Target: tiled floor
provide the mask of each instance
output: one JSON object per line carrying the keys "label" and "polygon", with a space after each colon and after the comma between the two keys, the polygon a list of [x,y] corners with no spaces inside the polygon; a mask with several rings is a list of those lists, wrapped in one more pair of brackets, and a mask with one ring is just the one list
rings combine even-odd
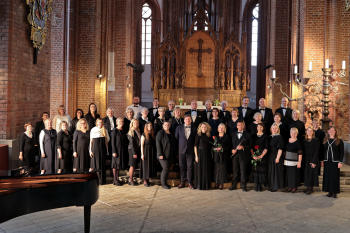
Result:
{"label": "tiled floor", "polygon": [[[100,187],[100,200],[92,207],[92,215],[91,232],[217,232],[334,232],[350,232],[350,194],[342,193],[338,199],[324,197],[324,193],[318,193],[308,196],[299,192],[295,194],[279,192],[273,193],[266,191],[259,193],[252,191],[245,193],[240,190],[233,191],[225,190],[217,190],[203,191],[173,188],[169,191],[157,186],[147,188],[143,186],[133,187],[126,185],[118,187],[109,184]],[[83,207],[70,207],[53,210],[44,211],[19,217],[4,223],[0,224],[0,232],[10,233],[15,232],[83,232]]]}

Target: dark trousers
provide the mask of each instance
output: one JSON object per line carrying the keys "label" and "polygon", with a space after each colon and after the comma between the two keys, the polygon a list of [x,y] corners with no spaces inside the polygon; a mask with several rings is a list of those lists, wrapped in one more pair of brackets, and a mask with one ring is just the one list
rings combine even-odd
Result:
{"label": "dark trousers", "polygon": [[161,185],[163,186],[167,186],[167,181],[169,173],[170,168],[171,166],[171,162],[167,160],[165,160],[159,159],[159,161],[162,167],[161,178]]}
{"label": "dark trousers", "polygon": [[246,183],[246,176],[248,163],[246,157],[246,156],[243,151],[239,151],[233,156],[232,160],[233,174],[233,179],[232,183],[235,187],[237,185],[238,181],[238,174],[240,170],[241,178],[241,186],[244,187]]}
{"label": "dark trousers", "polygon": [[181,183],[184,184],[186,179],[186,172],[187,174],[187,178],[188,184],[192,184],[193,178],[193,165],[194,155],[190,154],[179,154],[179,165],[180,169]]}

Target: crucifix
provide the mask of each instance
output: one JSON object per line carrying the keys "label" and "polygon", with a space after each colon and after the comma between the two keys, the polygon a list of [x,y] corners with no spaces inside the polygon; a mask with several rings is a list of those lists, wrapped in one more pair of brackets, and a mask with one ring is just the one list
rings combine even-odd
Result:
{"label": "crucifix", "polygon": [[210,54],[212,51],[212,49],[210,48],[206,49],[202,49],[202,45],[204,41],[201,39],[198,40],[199,45],[199,49],[195,49],[191,48],[189,50],[190,53],[197,52],[198,54],[198,72],[197,76],[200,77],[203,75],[202,72],[201,67],[202,69],[202,53],[206,53]]}

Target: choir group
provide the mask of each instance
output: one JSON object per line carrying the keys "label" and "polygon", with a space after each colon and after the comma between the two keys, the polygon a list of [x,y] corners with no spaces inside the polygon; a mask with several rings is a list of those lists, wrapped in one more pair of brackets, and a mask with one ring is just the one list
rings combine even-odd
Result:
{"label": "choir group", "polygon": [[50,119],[49,113],[44,112],[41,120],[36,125],[34,133],[32,124],[27,122],[24,126],[25,131],[20,138],[20,153],[19,158],[26,167],[33,168],[35,155],[40,152],[40,174],[47,174],[65,171],[72,172],[99,171],[100,184],[106,184],[106,161],[110,161],[110,165],[113,170],[113,184],[117,186],[123,185],[119,180],[119,170],[129,168],[129,185],[136,185],[133,178],[135,168],[140,167],[139,175],[146,187],[150,187],[149,179],[157,176],[157,171],[161,170],[161,184],[163,188],[169,189],[167,182],[169,171],[172,166],[174,170],[179,166],[181,179],[180,188],[188,187],[192,189],[206,190],[211,188],[211,182],[215,182],[216,188],[223,189],[223,184],[228,182],[229,174],[232,174],[232,185],[228,190],[235,190],[240,179],[242,191],[247,191],[247,181],[255,182],[255,191],[262,191],[262,184],[272,192],[286,188],[288,192],[295,193],[302,182],[307,188],[304,193],[311,194],[314,186],[319,186],[320,167],[324,167],[322,190],[329,193],[325,196],[336,198],[340,190],[340,171],[344,154],[344,145],[333,125],[325,133],[320,127],[320,120],[313,119],[312,125],[305,128],[305,124],[299,120],[300,115],[299,111],[288,108],[288,99],[283,97],[281,105],[273,114],[272,109],[266,107],[266,100],[261,98],[257,109],[248,108],[249,98],[244,97],[241,106],[228,111],[226,101],[221,102],[222,110],[212,106],[211,100],[205,103],[206,109],[202,111],[197,110],[197,101],[191,101],[191,110],[185,113],[184,119],[181,115],[181,110],[171,99],[168,103],[168,109],[158,106],[159,101],[155,98],[151,109],[141,107],[137,96],[133,98],[133,105],[126,108],[125,117],[115,118],[113,108],[107,109],[105,118],[101,119],[95,104],[91,103],[87,115],[79,108],[73,120],[67,114],[63,105],[59,106],[57,115]]}

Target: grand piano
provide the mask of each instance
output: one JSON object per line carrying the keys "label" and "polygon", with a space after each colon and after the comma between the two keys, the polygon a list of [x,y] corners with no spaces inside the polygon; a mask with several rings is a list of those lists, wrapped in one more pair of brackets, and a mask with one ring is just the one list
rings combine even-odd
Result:
{"label": "grand piano", "polygon": [[25,172],[22,168],[10,171],[0,171],[0,223],[4,222],[16,217],[27,214],[40,211],[71,206],[79,206],[84,207],[84,226],[85,232],[90,232],[91,206],[96,203],[99,197],[99,181],[96,173],[84,173],[37,175],[24,176]]}

